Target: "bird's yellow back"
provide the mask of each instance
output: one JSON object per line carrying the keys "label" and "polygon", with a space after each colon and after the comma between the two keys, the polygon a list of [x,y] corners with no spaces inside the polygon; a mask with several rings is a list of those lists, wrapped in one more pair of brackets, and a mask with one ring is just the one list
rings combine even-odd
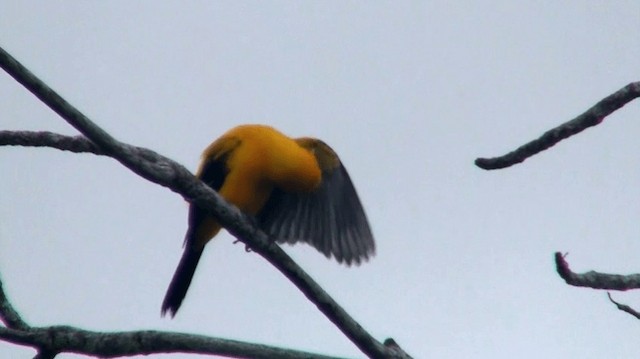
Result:
{"label": "bird's yellow back", "polygon": [[[243,125],[231,129],[205,149],[197,176],[229,202],[256,219],[256,223],[273,241],[290,243],[303,242],[309,243],[328,257],[333,256],[340,262],[360,264],[375,252],[375,243],[365,214],[357,194],[346,170],[335,152],[326,143],[314,138],[303,138],[293,139],[268,126],[260,125]],[[169,311],[173,316],[180,306],[190,284],[198,262],[207,242],[218,233],[221,228],[214,217],[192,203],[189,210],[189,224],[185,240],[185,250],[170,285],[162,305],[162,313]]]}
{"label": "bird's yellow back", "polygon": [[[244,212],[253,215],[257,214],[267,201],[274,187],[287,192],[308,192],[314,190],[320,183],[322,177],[318,162],[310,151],[302,147],[292,139],[271,127],[262,125],[242,125],[232,129],[216,140],[203,152],[201,165],[196,176],[202,179],[205,167],[212,161],[223,161],[226,173],[221,186],[218,191],[221,196]],[[210,216],[199,228],[196,241],[203,245],[219,231],[220,227]]]}
{"label": "bird's yellow back", "polygon": [[[230,172],[241,170],[248,176],[254,179],[268,182],[286,191],[299,192],[306,192],[314,190],[319,184],[321,180],[321,172],[316,159],[311,152],[301,146],[294,140],[271,127],[263,125],[243,125],[234,128],[221,137],[222,141],[240,141],[227,163]],[[203,157],[209,157],[212,155],[205,150]]]}

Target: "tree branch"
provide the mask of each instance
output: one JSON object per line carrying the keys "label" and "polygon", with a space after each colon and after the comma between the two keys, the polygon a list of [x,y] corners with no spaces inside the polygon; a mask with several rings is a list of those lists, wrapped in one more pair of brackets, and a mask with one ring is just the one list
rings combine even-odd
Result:
{"label": "tree branch", "polygon": [[0,146],[16,146],[39,147],[49,147],[76,153],[92,153],[98,155],[106,155],[106,153],[83,136],[67,136],[46,131],[12,131],[0,130]]}
{"label": "tree branch", "polygon": [[522,162],[528,158],[537,154],[553,146],[559,142],[588,128],[597,125],[602,122],[604,118],[636,98],[640,97],[640,81],[631,83],[611,95],[606,97],[588,110],[575,118],[559,126],[544,133],[541,137],[526,144],[509,153],[499,157],[491,158],[477,158],[474,163],[479,167],[486,170],[502,169]]}
{"label": "tree branch", "polygon": [[607,293],[609,300],[620,310],[632,315],[633,316],[637,319],[640,319],[640,313],[629,306],[624,304],[619,303],[613,300],[611,294]]}
{"label": "tree branch", "polygon": [[6,296],[4,290],[3,285],[0,279],[0,320],[9,328],[19,330],[23,330],[29,327],[23,320],[17,311],[13,307]]}
{"label": "tree branch", "polygon": [[0,327],[0,339],[20,345],[32,346],[38,350],[37,358],[54,358],[58,353],[69,352],[102,357],[113,357],[154,354],[159,353],[189,353],[222,355],[240,358],[336,359],[328,356],[226,339],[222,339],[189,334],[154,331],[140,331],[105,333],[89,331],[69,326],[54,326],[38,328],[29,326],[12,307],[7,298],[0,279],[0,318],[8,327]]}
{"label": "tree branch", "polygon": [[294,359],[338,359],[333,357],[310,353],[226,339],[221,339],[190,334],[154,331],[137,331],[108,333],[90,331],[68,326],[52,326],[22,330],[0,327],[0,338],[15,344],[38,348],[40,356],[54,357],[58,353],[66,352],[94,356],[104,358],[165,353],[183,353],[217,355],[237,358]]}
{"label": "tree branch", "polygon": [[150,150],[129,145],[118,141],[96,125],[35,76],[4,50],[0,47],[0,66],[9,74],[70,124],[83,134],[104,153],[114,158],[140,176],[160,185],[167,187],[183,196],[187,201],[191,202],[215,215],[219,222],[232,234],[270,262],[290,280],[364,353],[370,357],[377,358],[410,357],[402,351],[390,351],[367,332],[288,256],[236,208],[225,201],[212,189],[197,179],[183,166]]}
{"label": "tree branch", "polygon": [[622,291],[640,288],[640,274],[623,275],[615,274],[609,274],[592,271],[580,274],[575,273],[571,271],[568,264],[565,260],[566,255],[556,252],[555,255],[556,269],[561,278],[563,278],[567,284],[580,287],[587,287],[595,289],[617,290]]}

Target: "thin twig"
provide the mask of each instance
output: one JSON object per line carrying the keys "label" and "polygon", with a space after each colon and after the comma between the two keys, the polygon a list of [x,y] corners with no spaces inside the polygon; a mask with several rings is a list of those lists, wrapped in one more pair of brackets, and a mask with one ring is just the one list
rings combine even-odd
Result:
{"label": "thin twig", "polygon": [[613,299],[610,293],[608,292],[607,294],[610,301],[620,310],[632,315],[633,316],[637,319],[640,319],[640,313],[629,306],[624,304],[619,303],[613,300]]}
{"label": "thin twig", "polygon": [[602,122],[604,118],[636,98],[640,97],[640,82],[632,82],[616,92],[602,100],[582,114],[571,120],[559,126],[544,133],[541,137],[526,144],[511,152],[499,157],[491,158],[477,158],[474,163],[479,167],[486,170],[502,169],[522,162],[528,158],[553,146],[559,142],[588,128],[597,125]]}
{"label": "thin twig", "polygon": [[555,254],[556,269],[562,279],[563,278],[567,284],[580,287],[587,287],[595,289],[617,290],[622,291],[640,288],[640,274],[635,274],[625,275],[601,273],[593,271],[579,274],[571,271],[568,264],[565,259],[566,256],[557,251]]}

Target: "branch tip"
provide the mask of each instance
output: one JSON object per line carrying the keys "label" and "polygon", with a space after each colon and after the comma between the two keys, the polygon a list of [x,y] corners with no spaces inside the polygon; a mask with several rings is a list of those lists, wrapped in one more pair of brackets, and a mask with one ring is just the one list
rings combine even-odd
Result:
{"label": "branch tip", "polygon": [[506,168],[522,162],[531,157],[539,153],[548,149],[561,141],[579,133],[590,127],[598,125],[609,115],[640,96],[640,81],[631,83],[603,99],[586,111],[573,119],[547,131],[537,139],[533,140],[502,156],[491,158],[476,158],[475,165],[480,168],[486,170],[493,170]]}

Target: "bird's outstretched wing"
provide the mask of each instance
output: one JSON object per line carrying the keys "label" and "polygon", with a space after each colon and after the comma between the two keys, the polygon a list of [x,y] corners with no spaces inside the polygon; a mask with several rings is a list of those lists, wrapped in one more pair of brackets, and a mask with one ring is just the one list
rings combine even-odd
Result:
{"label": "bird's outstretched wing", "polygon": [[263,230],[279,243],[307,242],[313,246],[328,257],[334,256],[338,262],[344,262],[348,265],[353,263],[358,264],[367,259],[375,253],[375,244],[367,218],[356,191],[348,174],[335,152],[322,141],[311,138],[295,139],[299,145],[313,153],[322,171],[322,179],[318,189],[309,193],[292,193],[276,188],[262,210],[257,215],[258,222]]}

